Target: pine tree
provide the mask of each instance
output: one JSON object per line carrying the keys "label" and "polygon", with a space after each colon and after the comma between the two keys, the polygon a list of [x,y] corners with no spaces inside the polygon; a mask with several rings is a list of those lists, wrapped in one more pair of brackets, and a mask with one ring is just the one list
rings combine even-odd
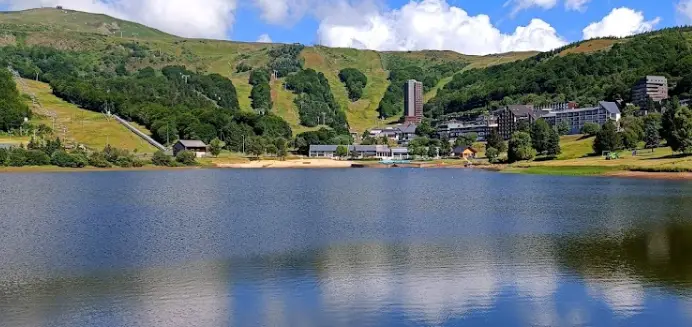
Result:
{"label": "pine tree", "polygon": [[551,131],[548,139],[546,152],[550,156],[556,156],[560,154],[561,153],[560,140],[560,136],[556,129],[551,129]]}

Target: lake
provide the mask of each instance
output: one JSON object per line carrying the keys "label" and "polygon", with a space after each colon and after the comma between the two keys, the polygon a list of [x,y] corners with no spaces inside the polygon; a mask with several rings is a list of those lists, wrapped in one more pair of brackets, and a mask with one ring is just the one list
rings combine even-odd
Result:
{"label": "lake", "polygon": [[608,178],[513,175],[471,170],[380,169],[342,170],[213,170],[0,174],[0,326],[81,326],[627,326],[692,326],[692,183]]}

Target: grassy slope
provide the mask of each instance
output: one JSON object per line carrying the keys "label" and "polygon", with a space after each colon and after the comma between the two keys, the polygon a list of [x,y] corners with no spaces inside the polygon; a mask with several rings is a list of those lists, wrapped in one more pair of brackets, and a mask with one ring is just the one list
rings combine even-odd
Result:
{"label": "grassy slope", "polygon": [[[387,74],[382,67],[379,54],[373,51],[363,51],[352,49],[341,49],[321,47],[305,48],[302,54],[306,68],[311,68],[324,73],[328,80],[333,93],[339,105],[346,110],[347,116],[352,129],[361,132],[378,124],[378,118],[377,107],[388,86]],[[367,75],[368,81],[362,98],[355,102],[351,102],[345,87],[338,77],[339,71],[345,68],[355,68]]]}
{"label": "grassy slope", "polygon": [[[81,109],[54,96],[49,85],[25,79],[29,92],[34,93],[45,109],[55,112],[58,116],[58,125],[62,124],[68,128],[67,139],[97,150],[103,149],[108,142],[115,147],[143,153],[153,153],[156,149],[114,120],[108,120],[103,114]],[[35,117],[36,122],[52,126],[52,121],[44,117]],[[62,138],[62,131],[56,129],[55,133]],[[142,126],[137,126],[141,130],[145,130]]]}
{"label": "grassy slope", "polygon": [[[11,44],[44,45],[67,50],[90,50],[96,52],[110,46],[126,42],[137,42],[166,55],[169,59],[159,58],[131,62],[128,67],[133,70],[149,66],[158,67],[174,64],[184,65],[191,69],[216,73],[231,78],[237,90],[241,110],[251,110],[249,97],[251,88],[248,82],[249,73],[235,73],[235,68],[241,61],[255,67],[264,67],[268,61],[267,51],[277,44],[267,44],[179,38],[139,24],[120,20],[103,15],[45,8],[0,14],[0,46]],[[469,68],[477,68],[525,58],[535,53],[515,53],[487,56],[470,56],[448,51],[391,52],[381,53],[348,49],[317,47],[307,47],[301,55],[305,60],[305,66],[324,73],[327,77],[337,100],[346,109],[350,125],[359,132],[380,125],[376,109],[388,85],[387,59],[396,56],[402,56],[421,65],[432,65],[447,61],[463,61],[469,63]],[[338,70],[348,67],[358,68],[367,75],[369,82],[362,99],[354,103],[349,102],[344,86],[338,79]],[[310,130],[300,126],[292,94],[283,90],[280,82],[272,86],[275,99],[275,112],[291,123],[295,131]],[[451,78],[442,81],[433,92],[443,87]],[[426,98],[432,98],[436,93],[429,93]]]}
{"label": "grassy slope", "polygon": [[515,168],[522,168],[519,172],[542,174],[583,175],[596,175],[618,170],[685,171],[692,171],[692,156],[683,157],[675,156],[670,148],[664,148],[656,149],[653,153],[648,150],[640,150],[637,156],[633,156],[631,151],[624,151],[620,152],[621,159],[613,160],[607,160],[601,156],[592,156],[592,145],[594,138],[581,138],[581,136],[566,136],[561,138],[562,154],[558,160],[538,162],[522,163],[514,165]]}

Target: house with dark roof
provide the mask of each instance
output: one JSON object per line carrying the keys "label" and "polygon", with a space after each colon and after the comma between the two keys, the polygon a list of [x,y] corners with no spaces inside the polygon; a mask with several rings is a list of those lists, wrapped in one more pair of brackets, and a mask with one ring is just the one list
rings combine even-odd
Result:
{"label": "house with dark roof", "polygon": [[621,117],[621,113],[618,105],[614,102],[601,101],[598,106],[586,108],[572,108],[564,110],[555,110],[541,116],[550,126],[555,126],[564,122],[570,127],[569,134],[579,134],[586,123],[595,123],[602,126],[609,120],[619,123]]}
{"label": "house with dark roof", "polygon": [[173,146],[173,154],[176,155],[180,152],[185,151],[190,151],[195,153],[198,158],[205,157],[208,153],[209,148],[203,141],[195,140],[178,140]]}

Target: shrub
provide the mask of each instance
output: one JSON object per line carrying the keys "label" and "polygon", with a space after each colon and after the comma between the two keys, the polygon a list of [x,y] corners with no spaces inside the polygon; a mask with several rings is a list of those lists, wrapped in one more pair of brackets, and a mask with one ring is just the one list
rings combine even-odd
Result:
{"label": "shrub", "polygon": [[1,148],[0,149],[0,166],[4,166],[7,165],[7,161],[9,156],[9,152],[7,149]]}
{"label": "shrub", "polygon": [[26,161],[26,165],[35,166],[42,166],[49,165],[50,163],[50,157],[44,152],[40,150],[29,150],[25,152]]}
{"label": "shrub", "polygon": [[498,150],[494,148],[490,147],[486,149],[486,156],[491,164],[497,162],[499,155],[499,150]]}
{"label": "shrub", "polygon": [[14,167],[21,167],[27,165],[26,150],[22,148],[13,148],[9,151],[9,155],[7,161],[7,165]]}
{"label": "shrub", "polygon": [[152,164],[153,164],[157,166],[163,166],[168,167],[173,166],[173,162],[171,156],[170,156],[166,154],[162,151],[157,151],[153,156],[151,160]]}
{"label": "shrub", "polygon": [[133,167],[132,160],[128,157],[120,157],[116,160],[115,165],[117,165],[119,167],[125,168],[129,168]]}
{"label": "shrub", "polygon": [[70,154],[62,150],[54,152],[51,158],[51,164],[59,167],[70,168],[82,168],[86,166],[89,162],[84,154]]}
{"label": "shrub", "polygon": [[197,164],[196,158],[196,154],[194,152],[188,151],[180,151],[176,156],[176,161],[181,164],[188,166],[193,166]]}
{"label": "shrub", "polygon": [[107,160],[106,156],[101,152],[95,152],[90,155],[89,160],[89,165],[94,167],[101,168],[109,168],[111,167],[111,163]]}

